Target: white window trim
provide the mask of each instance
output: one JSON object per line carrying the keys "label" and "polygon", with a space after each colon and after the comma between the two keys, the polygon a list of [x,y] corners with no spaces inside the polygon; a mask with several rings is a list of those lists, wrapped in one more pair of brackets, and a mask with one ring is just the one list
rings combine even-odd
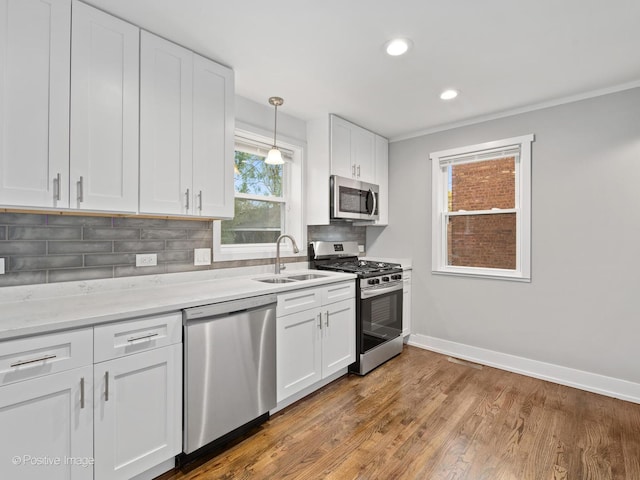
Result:
{"label": "white window trim", "polygon": [[[534,134],[522,136],[515,137],[431,153],[429,158],[432,162],[432,273],[437,274],[467,276],[531,282],[531,144],[534,140]],[[465,157],[495,151],[497,157],[500,150],[515,147],[520,149],[519,161],[516,162],[516,204],[514,209],[508,209],[445,213],[448,205],[446,171],[441,165],[455,158]],[[496,214],[516,212],[516,270],[489,268],[454,266],[447,265],[447,250],[445,221],[448,216],[471,214]]]}
{"label": "white window trim", "polygon": [[[306,232],[303,184],[304,174],[304,146],[300,142],[285,136],[278,135],[278,147],[291,153],[291,161],[285,161],[285,183],[283,187],[283,196],[286,204],[284,233],[293,235],[300,250],[298,254],[294,253],[290,240],[286,239],[281,242],[281,256],[306,256]],[[262,244],[221,245],[221,221],[213,221],[213,252],[215,261],[226,261],[276,258],[276,243]],[[235,136],[263,143],[269,145],[273,142],[272,134],[262,129],[236,122]],[[259,200],[281,201],[280,198],[260,196]],[[242,197],[251,196],[243,193]]]}

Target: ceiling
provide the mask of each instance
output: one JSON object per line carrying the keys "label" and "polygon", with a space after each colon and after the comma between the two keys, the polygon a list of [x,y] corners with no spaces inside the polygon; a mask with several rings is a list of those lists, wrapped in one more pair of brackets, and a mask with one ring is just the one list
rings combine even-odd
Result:
{"label": "ceiling", "polygon": [[[280,111],[305,120],[335,113],[393,140],[451,125],[590,94],[640,86],[640,1],[636,0],[390,0],[218,0],[87,0],[87,2],[235,69],[236,94],[267,105],[267,98],[276,95],[286,99]],[[389,57],[383,50],[384,43],[397,35],[412,39],[414,47],[403,57]],[[462,92],[457,99],[444,103],[438,96],[444,88],[454,88]]]}

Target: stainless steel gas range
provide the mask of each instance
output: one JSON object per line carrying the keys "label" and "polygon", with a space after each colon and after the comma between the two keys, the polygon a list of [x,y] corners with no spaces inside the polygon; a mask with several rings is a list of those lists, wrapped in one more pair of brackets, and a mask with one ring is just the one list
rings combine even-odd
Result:
{"label": "stainless steel gas range", "polygon": [[402,312],[403,290],[402,269],[399,264],[358,260],[358,242],[345,241],[341,242],[318,241],[310,243],[309,256],[310,268],[353,273],[357,274],[356,303],[356,341],[357,361],[348,368],[351,372],[363,375],[402,352],[403,345],[402,332]]}

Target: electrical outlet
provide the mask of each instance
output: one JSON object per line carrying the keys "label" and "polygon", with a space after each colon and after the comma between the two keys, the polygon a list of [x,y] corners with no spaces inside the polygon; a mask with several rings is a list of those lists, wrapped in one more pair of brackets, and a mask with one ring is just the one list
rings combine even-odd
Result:
{"label": "electrical outlet", "polygon": [[199,265],[211,265],[211,248],[195,248],[194,251],[194,265],[198,266]]}
{"label": "electrical outlet", "polygon": [[136,267],[140,267],[155,266],[157,265],[157,254],[136,254]]}
{"label": "electrical outlet", "polygon": [[359,253],[364,253],[365,251],[365,247],[366,246],[358,244],[358,249]]}
{"label": "electrical outlet", "polygon": [[4,258],[0,258],[0,274],[5,274],[5,260]]}

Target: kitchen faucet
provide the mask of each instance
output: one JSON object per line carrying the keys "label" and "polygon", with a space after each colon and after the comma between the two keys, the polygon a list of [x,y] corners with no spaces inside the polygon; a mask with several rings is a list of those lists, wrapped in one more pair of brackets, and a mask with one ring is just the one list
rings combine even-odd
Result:
{"label": "kitchen faucet", "polygon": [[299,249],[296,243],[294,238],[290,235],[286,234],[282,234],[277,238],[276,243],[276,249],[275,270],[275,274],[279,274],[281,269],[280,262],[280,243],[282,239],[286,237],[290,239],[292,243],[294,253],[299,253]]}

